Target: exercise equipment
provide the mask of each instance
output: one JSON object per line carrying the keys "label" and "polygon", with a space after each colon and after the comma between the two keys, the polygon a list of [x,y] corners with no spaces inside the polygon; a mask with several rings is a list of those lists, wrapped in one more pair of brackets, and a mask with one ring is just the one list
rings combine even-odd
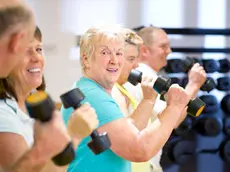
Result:
{"label": "exercise equipment", "polygon": [[223,130],[226,135],[230,136],[230,117],[228,117],[223,120],[223,126],[224,124]]}
{"label": "exercise equipment", "polygon": [[167,60],[167,64],[165,68],[165,71],[169,73],[182,73],[183,71],[182,60],[180,59],[169,59],[171,60]]}
{"label": "exercise equipment", "polygon": [[183,137],[188,135],[191,130],[193,126],[192,125],[192,120],[191,118],[187,116],[175,130],[174,128],[173,134],[178,135],[176,136],[181,136]]}
{"label": "exercise equipment", "polygon": [[[153,89],[161,95],[161,99],[164,100],[164,96],[167,92],[171,85],[171,80],[160,76],[159,75],[155,82],[153,86]],[[195,117],[199,116],[202,112],[205,106],[205,103],[201,100],[199,98],[195,98],[195,99],[189,101],[187,111],[188,114]],[[135,86],[136,85],[139,83],[141,83],[142,77],[142,72],[141,72],[137,70],[132,70],[130,73],[129,78],[128,76],[128,81]]]}
{"label": "exercise equipment", "polygon": [[209,136],[211,137],[216,136],[221,133],[221,132],[223,128],[223,124],[222,120],[218,119],[220,118],[214,117],[204,117],[199,119],[198,119],[195,121],[194,128],[198,133],[205,136]]}
{"label": "exercise equipment", "polygon": [[216,88],[221,91],[229,91],[230,89],[230,78],[228,77],[221,77],[217,79],[217,87]]}
{"label": "exercise equipment", "polygon": [[219,104],[217,98],[215,96],[211,95],[203,95],[199,97],[204,103],[205,101],[206,106],[203,111],[203,113],[213,113],[217,112],[219,108]]}
{"label": "exercise equipment", "polygon": [[[55,106],[50,96],[43,91],[37,91],[29,96],[26,100],[25,104],[30,117],[45,123],[46,122],[50,121],[52,119],[52,115],[55,109]],[[75,157],[75,152],[72,141],[70,142],[64,150],[59,154],[52,158],[53,162],[57,165],[59,166],[63,166],[69,164]]]}
{"label": "exercise equipment", "polygon": [[[215,81],[211,78],[209,78],[211,77],[207,78],[205,82],[200,89],[203,91],[205,91],[209,92],[214,89],[215,89],[216,85]],[[183,62],[183,66],[184,72],[187,72],[185,73],[189,72],[189,71],[193,66],[195,63],[195,61],[191,58],[188,57],[184,59]]]}
{"label": "exercise equipment", "polygon": [[225,95],[221,101],[221,107],[224,112],[228,114],[229,112],[230,114],[230,94],[226,94],[228,95]]}
{"label": "exercise equipment", "polygon": [[212,59],[204,59],[203,62],[203,66],[206,72],[209,73],[213,73],[218,71],[219,69],[219,64],[216,60]]}
{"label": "exercise equipment", "polygon": [[170,160],[171,161],[179,165],[183,165],[188,162],[192,157],[197,155],[200,154],[214,154],[219,153],[220,158],[226,162],[230,162],[230,141],[229,139],[225,139],[227,140],[222,141],[218,148],[216,149],[203,149],[199,150],[195,148],[195,144],[193,141],[189,140],[177,140],[170,143],[167,144],[169,144],[165,150],[164,148],[164,154],[166,154]]}
{"label": "exercise equipment", "polygon": [[222,59],[218,61],[219,63],[219,67],[220,65],[219,70],[218,72],[222,73],[226,73],[230,71],[230,63],[228,59]]}
{"label": "exercise equipment", "polygon": [[166,149],[164,149],[164,154],[166,154],[171,162],[175,163],[179,165],[183,165],[189,161],[195,154],[196,149],[195,148],[195,143],[193,141],[187,140],[180,140],[182,139],[174,141],[169,142]]}
{"label": "exercise equipment", "polygon": [[[111,144],[110,140],[107,133],[105,132],[101,134],[99,134],[97,130],[94,130],[90,135],[92,139],[88,144],[88,146],[94,153],[95,154],[99,154],[105,151],[110,148]],[[81,101],[83,101],[85,97],[83,93],[81,92],[79,88],[75,88],[61,95],[60,97],[64,107],[66,108],[70,108],[71,107],[75,109],[79,108],[81,105]]]}

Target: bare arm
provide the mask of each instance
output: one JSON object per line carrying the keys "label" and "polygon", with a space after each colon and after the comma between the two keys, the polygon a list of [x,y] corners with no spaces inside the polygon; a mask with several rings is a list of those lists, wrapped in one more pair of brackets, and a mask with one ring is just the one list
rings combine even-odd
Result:
{"label": "bare arm", "polygon": [[175,94],[178,96],[170,97],[170,102],[169,104],[162,113],[163,115],[161,121],[160,119],[161,124],[157,127],[153,124],[149,125],[148,127],[141,131],[134,126],[129,119],[125,118],[119,119],[102,126],[99,128],[99,132],[108,132],[112,145],[111,149],[118,155],[130,161],[139,162],[146,161],[150,159],[162,148],[169,137],[176,123],[180,116],[188,101],[188,97],[185,92],[178,88],[173,88],[171,94]]}
{"label": "bare arm", "polygon": [[[157,93],[153,88],[153,83],[155,82],[156,78],[148,77],[143,77],[141,85],[142,90],[143,94],[143,99],[138,106],[130,116],[134,125],[141,131],[142,130],[148,125],[149,121],[149,120],[153,115],[153,108],[158,94]],[[139,91],[138,89],[137,91]]]}
{"label": "bare arm", "polygon": [[[189,80],[187,85],[186,85],[185,89],[188,94],[190,98],[190,99],[194,99],[196,96],[201,86],[205,83],[206,79],[206,73],[203,67],[196,63],[191,69],[188,75]],[[182,116],[181,117],[178,121],[175,127],[176,129],[186,117],[188,112],[184,111]]]}

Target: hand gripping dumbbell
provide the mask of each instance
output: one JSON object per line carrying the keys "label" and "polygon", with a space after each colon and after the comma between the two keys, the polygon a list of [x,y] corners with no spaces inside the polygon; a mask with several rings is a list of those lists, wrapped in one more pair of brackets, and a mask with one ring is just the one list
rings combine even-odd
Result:
{"label": "hand gripping dumbbell", "polygon": [[[31,118],[33,118],[42,122],[47,122],[51,120],[52,119],[52,115],[55,109],[55,106],[52,100],[49,95],[42,91],[37,91],[29,96],[26,100],[26,102],[25,102],[27,110]],[[52,158],[53,162],[57,165],[59,166],[63,166],[69,164],[75,157],[75,151],[72,142],[69,142],[66,148],[59,154]]]}
{"label": "hand gripping dumbbell", "polygon": [[[110,148],[111,144],[110,140],[107,133],[105,132],[101,134],[99,134],[95,129],[91,134],[92,141],[88,143],[88,147],[95,153],[93,154],[99,154],[106,150]],[[81,105],[81,101],[83,101],[85,97],[83,93],[77,88],[74,89],[69,91],[61,95],[60,97],[64,107],[66,108],[70,108],[71,107],[75,109],[79,108]]]}
{"label": "hand gripping dumbbell", "polygon": [[[207,78],[205,82],[200,89],[203,91],[205,91],[209,92],[214,89],[215,89],[216,85],[215,81],[211,78]],[[195,63],[195,61],[191,58],[188,57],[183,60],[183,64],[184,72],[188,72],[193,66]]]}
{"label": "hand gripping dumbbell", "polygon": [[[161,99],[164,100],[164,96],[166,92],[167,92],[171,85],[171,80],[169,79],[164,78],[160,76],[159,75],[154,83],[153,88],[153,89],[161,95]],[[205,103],[198,98],[196,98],[194,99],[189,101],[187,111],[188,114],[195,117],[199,116],[202,112],[205,106]],[[137,70],[132,70],[130,73],[129,78],[128,76],[128,81],[135,86],[136,85],[139,83],[141,83],[142,77],[142,72],[141,72]]]}
{"label": "hand gripping dumbbell", "polygon": [[223,128],[223,121],[220,119],[216,117],[202,117],[204,118],[197,119],[193,125],[196,131],[200,133],[201,135],[208,136],[212,136],[210,137],[216,136],[221,133],[221,132]]}

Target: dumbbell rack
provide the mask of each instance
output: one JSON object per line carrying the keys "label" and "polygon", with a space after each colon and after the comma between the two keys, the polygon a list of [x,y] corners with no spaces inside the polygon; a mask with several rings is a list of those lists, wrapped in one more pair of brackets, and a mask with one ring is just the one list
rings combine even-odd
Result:
{"label": "dumbbell rack", "polygon": [[[230,135],[226,135],[223,131],[215,137],[203,136],[194,130],[196,129],[193,129],[181,136],[176,135],[174,131],[169,140],[164,147],[163,152],[161,163],[165,172],[207,172],[218,172],[222,169],[221,171],[225,172],[230,171],[230,162],[226,163],[220,158],[218,154],[198,154],[192,157],[189,162],[184,164],[181,166],[172,162],[168,157],[169,156],[165,153],[170,146],[171,143],[179,139],[191,140],[194,141],[196,149],[200,150],[205,149],[216,149],[223,140],[230,137]],[[206,29],[184,28],[163,28],[168,35],[178,34],[176,35],[187,35],[193,36],[201,35],[199,36],[211,35],[215,35],[230,36],[230,29]],[[172,47],[172,52],[184,53],[186,56],[190,54],[199,54],[202,60],[202,53],[222,53],[226,54],[226,55],[230,53],[230,48],[212,48],[190,47]],[[223,111],[219,105],[218,111],[211,113],[202,114],[201,117],[207,117],[211,116],[214,117],[218,117],[222,120],[230,116],[230,114]],[[209,94],[217,96],[219,99],[219,94],[223,94],[223,91],[226,95],[230,91],[224,91],[212,90]],[[207,94],[200,90],[199,96]],[[207,75],[212,78],[213,73],[211,73]],[[222,75],[229,76],[229,72]],[[170,77],[170,72],[166,74]],[[192,119],[193,122],[198,119]],[[173,76],[177,76],[177,74],[173,74]]]}

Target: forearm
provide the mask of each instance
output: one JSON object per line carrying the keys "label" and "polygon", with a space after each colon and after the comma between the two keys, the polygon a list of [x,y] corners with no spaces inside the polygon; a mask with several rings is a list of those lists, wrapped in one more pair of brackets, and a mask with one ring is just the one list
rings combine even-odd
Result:
{"label": "forearm", "polygon": [[132,122],[136,127],[137,129],[141,131],[142,130],[148,125],[149,120],[152,116],[153,112],[153,108],[155,101],[154,99],[154,101],[145,99],[144,98],[135,110],[131,115],[130,117],[132,121]]}
{"label": "forearm", "polygon": [[194,84],[190,82],[186,85],[185,90],[188,94],[190,97],[190,99],[194,99],[196,96],[200,88],[200,87],[196,85],[198,84]]}
{"label": "forearm", "polygon": [[143,147],[142,145],[143,152],[147,155],[147,159],[145,160],[149,160],[151,157],[155,156],[158,151],[163,148],[163,147],[167,141],[171,134],[171,133],[179,118],[178,112],[179,113],[181,113],[181,110],[180,110],[175,107],[166,107],[162,112],[160,118],[159,116],[159,120],[157,120],[145,129],[140,132],[139,140],[141,140]]}
{"label": "forearm", "polygon": [[30,150],[26,153],[18,160],[16,164],[14,164],[12,168],[8,171],[11,172],[26,172],[24,171],[31,172],[40,172],[46,164],[48,161],[45,157],[41,156],[41,154],[38,148],[36,147],[32,147],[31,150]]}

